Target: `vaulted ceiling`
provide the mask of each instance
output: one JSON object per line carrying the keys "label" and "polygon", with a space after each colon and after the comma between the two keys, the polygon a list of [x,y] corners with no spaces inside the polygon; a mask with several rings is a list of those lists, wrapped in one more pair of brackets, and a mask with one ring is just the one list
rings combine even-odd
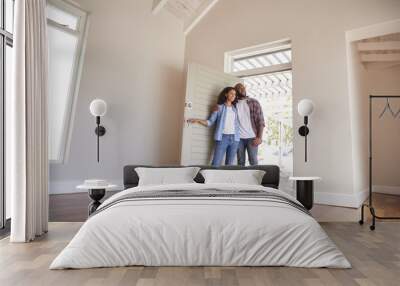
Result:
{"label": "vaulted ceiling", "polygon": [[202,2],[205,2],[202,0],[168,0],[166,4],[166,9],[172,13],[177,17],[183,20],[185,20],[189,18],[198,9]]}
{"label": "vaulted ceiling", "polygon": [[188,34],[194,27],[207,13],[217,2],[219,0],[153,0],[153,14],[156,14],[165,9],[166,10],[171,13],[183,22],[184,28],[184,33]]}

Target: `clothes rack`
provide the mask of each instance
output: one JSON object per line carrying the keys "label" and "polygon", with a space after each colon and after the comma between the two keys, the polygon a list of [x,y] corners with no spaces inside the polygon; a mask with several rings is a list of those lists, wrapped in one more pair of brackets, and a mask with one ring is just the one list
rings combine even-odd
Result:
{"label": "clothes rack", "polygon": [[385,107],[379,116],[379,120],[380,119],[384,116],[387,111],[389,111],[393,118],[396,118],[399,113],[399,110],[398,112],[394,112],[390,105],[389,99],[390,98],[386,97],[386,102]]}
{"label": "clothes rack", "polygon": [[378,118],[381,118],[388,109],[392,116],[395,120],[400,111],[395,113],[391,107],[389,100],[396,98],[400,99],[400,95],[370,95],[369,98],[369,196],[368,203],[363,203],[361,210],[361,218],[359,222],[361,226],[364,222],[364,208],[368,208],[372,216],[372,223],[370,226],[370,230],[375,230],[376,219],[385,220],[393,220],[400,219],[400,217],[380,216],[376,215],[375,209],[373,205],[372,186],[372,179],[373,165],[372,167],[373,159],[372,140],[373,136],[372,115],[372,108],[373,100],[386,99],[386,103],[385,107],[383,111]]}

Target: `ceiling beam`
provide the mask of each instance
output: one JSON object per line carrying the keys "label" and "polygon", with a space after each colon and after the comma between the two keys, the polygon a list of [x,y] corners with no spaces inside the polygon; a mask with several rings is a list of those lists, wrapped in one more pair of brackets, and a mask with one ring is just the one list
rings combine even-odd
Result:
{"label": "ceiling beam", "polygon": [[193,14],[184,21],[184,34],[187,35],[200,21],[211,9],[218,1],[219,0],[203,0],[203,1]]}
{"label": "ceiling beam", "polygon": [[169,0],[153,0],[153,4],[152,11],[153,15],[155,15],[159,13],[164,7],[168,1]]}
{"label": "ceiling beam", "polygon": [[358,50],[361,51],[375,51],[394,50],[400,50],[400,41],[383,41],[381,42],[359,42],[357,45]]}
{"label": "ceiling beam", "polygon": [[400,60],[400,53],[389,53],[385,54],[362,54],[361,57],[361,61],[364,62],[399,62]]}
{"label": "ceiling beam", "polygon": [[367,70],[383,70],[395,67],[400,66],[400,62],[365,62],[364,65]]}

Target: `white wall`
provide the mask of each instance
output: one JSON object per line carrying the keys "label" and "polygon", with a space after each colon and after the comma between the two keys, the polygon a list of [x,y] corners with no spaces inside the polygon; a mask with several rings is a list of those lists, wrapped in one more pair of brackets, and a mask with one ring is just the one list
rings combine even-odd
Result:
{"label": "white wall", "polygon": [[[75,185],[88,178],[103,178],[121,184],[122,180],[122,169],[125,164],[167,164],[179,162],[181,131],[181,113],[183,109],[183,68],[185,40],[182,25],[175,17],[164,11],[155,16],[151,14],[152,0],[120,0],[116,1],[100,0],[79,0],[81,7],[89,12],[89,27],[86,52],[74,124],[69,160],[65,165],[50,165],[50,192],[75,192]],[[107,131],[100,141],[101,163],[97,164],[96,155],[95,119],[89,114],[89,103],[95,98],[103,98],[108,104],[108,114],[101,120]]]}
{"label": "white wall", "polygon": [[[304,139],[295,134],[294,173],[298,175],[317,175],[324,179],[316,185],[317,192],[316,200],[325,203],[354,206],[358,204],[361,198],[358,190],[354,189],[353,180],[354,172],[351,135],[349,90],[347,78],[347,64],[345,31],[398,18],[400,9],[400,1],[392,0],[304,0],[300,1],[278,0],[221,0],[189,35],[186,40],[186,62],[192,61],[213,67],[222,71],[224,66],[224,52],[287,38],[292,39],[293,69],[293,101],[295,107],[301,98],[310,98],[315,102],[316,108],[310,119],[309,162],[304,164]],[[294,117],[294,126],[299,127],[303,119],[296,113]]]}

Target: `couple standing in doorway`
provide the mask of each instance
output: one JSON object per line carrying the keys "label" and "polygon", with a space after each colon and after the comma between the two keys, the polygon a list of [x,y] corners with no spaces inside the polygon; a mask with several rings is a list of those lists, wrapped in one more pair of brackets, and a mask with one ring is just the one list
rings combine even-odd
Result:
{"label": "couple standing in doorway", "polygon": [[265,124],[262,109],[260,104],[256,99],[248,97],[246,93],[246,89],[243,84],[239,83],[232,87],[227,87],[223,89],[218,98],[217,104],[214,108],[208,120],[196,119],[189,119],[188,122],[200,124],[206,126],[211,126],[216,125],[214,136],[215,144],[214,153],[212,163],[213,166],[220,166],[225,155],[225,165],[236,165],[235,160],[236,154],[238,160],[237,164],[243,166],[246,164],[246,152],[248,156],[250,165],[258,165],[258,147],[262,142],[262,135]]}

